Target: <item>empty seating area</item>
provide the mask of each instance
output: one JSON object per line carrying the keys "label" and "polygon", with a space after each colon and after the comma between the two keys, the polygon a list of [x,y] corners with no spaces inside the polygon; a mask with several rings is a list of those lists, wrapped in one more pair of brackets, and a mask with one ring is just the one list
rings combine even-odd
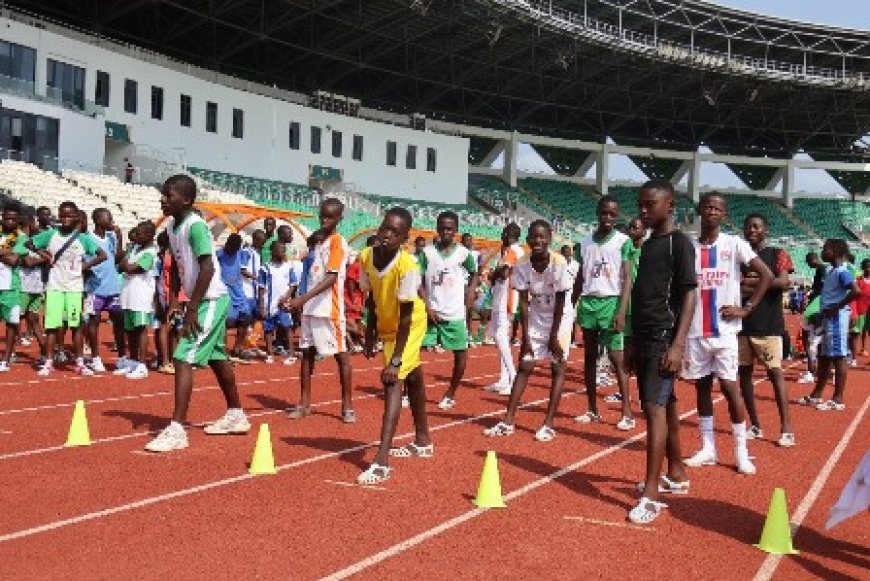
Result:
{"label": "empty seating area", "polygon": [[806,237],[806,233],[799,228],[786,217],[779,203],[775,200],[765,197],[742,194],[725,194],[728,207],[728,220],[735,231],[741,232],[746,216],[754,213],[763,215],[767,218],[769,225],[769,238],[782,238],[789,237],[797,239]]}
{"label": "empty seating area", "polygon": [[462,204],[447,204],[368,194],[364,196],[369,200],[379,205],[382,212],[393,206],[399,205],[408,209],[414,217],[414,224],[415,228],[435,229],[437,216],[441,211],[450,210],[456,212],[460,220],[460,232],[467,232],[476,237],[495,239],[499,238],[503,222],[501,216],[488,213],[481,207],[474,203]]}
{"label": "empty seating area", "polygon": [[870,206],[863,202],[856,202],[840,200],[831,200],[812,198],[797,198],[794,204],[794,213],[803,221],[808,224],[823,238],[845,238],[850,241],[856,239],[843,225],[845,224],[858,225],[870,220]]}
{"label": "empty seating area", "polygon": [[107,206],[112,212],[116,223],[123,228],[128,228],[144,220],[152,220],[161,216],[162,212],[160,206],[160,191],[153,187],[137,184],[125,184],[115,177],[76,170],[62,170],[62,177],[101,200],[98,206]]}
{"label": "empty seating area", "polygon": [[533,178],[528,178],[520,181],[520,186],[543,203],[552,208],[555,212],[579,225],[593,225],[597,222],[596,215],[597,195],[589,189],[574,183]]}

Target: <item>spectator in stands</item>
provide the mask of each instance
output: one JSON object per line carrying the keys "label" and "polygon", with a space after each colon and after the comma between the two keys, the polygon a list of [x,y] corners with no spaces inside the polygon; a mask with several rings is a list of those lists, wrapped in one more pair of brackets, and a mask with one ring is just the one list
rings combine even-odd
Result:
{"label": "spectator in stands", "polygon": [[124,177],[125,183],[132,184],[135,173],[135,169],[133,165],[129,159],[125,158]]}
{"label": "spectator in stands", "polygon": [[230,361],[237,363],[248,363],[242,356],[242,352],[251,318],[250,304],[245,292],[242,271],[243,266],[250,262],[249,251],[242,248],[242,236],[237,233],[232,233],[228,237],[223,248],[216,251],[216,259],[220,265],[221,279],[226,287],[230,300],[230,306],[227,318],[227,329],[235,329],[235,339],[229,355]]}
{"label": "spectator in stands", "polygon": [[[290,309],[284,303],[291,298],[293,290],[298,284],[290,264],[286,259],[286,250],[284,244],[276,240],[271,247],[272,258],[261,267],[258,280],[260,312],[266,337],[266,363],[274,363],[274,343],[277,335],[283,335],[285,344],[288,342],[287,336],[291,325]],[[295,357],[289,357],[284,361],[284,365],[290,365],[295,362]]]}
{"label": "spectator in stands", "polygon": [[[83,335],[80,325],[84,284],[84,273],[107,259],[107,255],[90,236],[82,235],[79,229],[79,210],[73,202],[65,201],[59,205],[59,224],[57,229],[52,228],[39,233],[27,242],[28,249],[37,252],[51,264],[46,290],[45,325],[47,337],[46,346],[46,361],[37,373],[41,376],[49,376],[54,372],[51,356],[58,341],[59,330],[65,324],[73,330],[76,363],[75,372],[81,375],[93,375],[93,371],[85,365],[83,355]],[[94,259],[86,261],[85,256],[89,254],[94,255]]]}
{"label": "spectator in stands", "polygon": [[[781,421],[781,435],[777,443],[782,447],[795,446],[795,437],[789,415],[788,387],[783,377],[782,362],[784,353],[782,335],[786,332],[782,302],[783,291],[788,288],[790,274],[795,270],[792,261],[786,250],[767,245],[768,221],[762,214],[748,214],[744,220],[744,237],[752,249],[773,274],[773,279],[761,300],[742,322],[742,328],[738,334],[738,356],[740,388],[750,420],[750,426],[747,432],[747,439],[763,438],[763,434],[755,403],[752,372],[755,359],[762,364],[772,385]],[[745,307],[760,280],[754,272],[742,266],[741,295]]]}
{"label": "spectator in stands", "polygon": [[492,304],[490,324],[490,335],[494,340],[500,357],[500,373],[498,381],[486,388],[502,395],[510,395],[516,372],[512,354],[509,335],[512,321],[517,310],[518,292],[510,287],[512,270],[526,253],[518,243],[521,231],[518,225],[512,222],[503,229],[501,236],[502,245],[497,263],[490,275],[490,281],[492,292]]}
{"label": "spectator in stands", "polygon": [[184,316],[181,337],[175,352],[175,406],[171,423],[145,447],[147,451],[162,452],[186,448],[188,441],[184,426],[193,389],[193,366],[210,366],[225,398],[228,410],[221,418],[205,427],[204,432],[211,435],[244,434],[250,430],[250,424],[242,408],[233,369],[226,356],[226,318],[229,307],[229,300],[218,271],[219,267],[215,258],[214,241],[205,222],[192,211],[197,194],[196,184],[189,176],[175,175],[166,180],[161,190],[161,209],[169,218],[166,229],[169,238],[170,250],[179,260],[172,266],[169,314],[178,312],[178,290],[182,286],[190,300]]}
{"label": "spectator in stands", "polygon": [[469,340],[467,328],[467,320],[478,278],[476,260],[465,246],[456,244],[455,238],[459,228],[459,217],[454,211],[443,211],[436,218],[437,244],[425,247],[417,258],[423,278],[421,294],[427,309],[428,327],[422,346],[439,345],[453,353],[453,368],[449,387],[439,403],[439,410],[451,409],[456,405],[455,394],[464,375],[467,362],[467,351]]}
{"label": "spectator in stands", "polygon": [[123,282],[121,292],[121,305],[123,309],[124,328],[126,332],[130,355],[129,360],[122,369],[126,371],[123,375],[128,379],[144,379],[148,377],[147,358],[147,344],[145,340],[148,328],[152,327],[154,320],[154,298],[156,284],[154,269],[157,258],[157,249],[154,244],[155,230],[154,222],[144,220],[134,228],[134,245],[126,256],[119,262],[119,269],[123,275]]}
{"label": "spectator in stands", "polygon": [[21,312],[20,289],[20,264],[23,257],[27,256],[28,251],[24,244],[27,240],[27,236],[19,230],[20,203],[13,201],[5,203],[2,214],[2,226],[0,226],[0,318],[6,325],[6,344],[4,356],[0,364],[0,372],[9,372],[12,357],[17,340]]}
{"label": "spectator in stands", "polygon": [[[87,339],[90,346],[91,356],[90,368],[99,373],[107,371],[100,355],[99,328],[103,312],[107,313],[111,323],[118,355],[117,368],[127,368],[124,317],[120,302],[121,284],[117,264],[124,256],[123,240],[120,228],[114,224],[111,212],[105,208],[97,208],[92,212],[93,228],[90,235],[107,256],[107,260],[94,267],[85,282],[84,316],[87,322]],[[137,356],[131,353],[133,359]]]}
{"label": "spectator in stands", "polygon": [[347,242],[338,231],[338,226],[343,218],[344,204],[336,198],[328,198],[321,203],[319,210],[320,235],[310,250],[311,264],[304,278],[303,291],[290,301],[289,306],[292,311],[301,313],[301,333],[300,348],[304,354],[300,374],[301,391],[299,404],[290,414],[291,419],[299,419],[310,415],[311,381],[314,372],[316,356],[326,357],[333,356],[338,366],[341,389],[342,406],[341,419],[346,423],[355,423],[356,415],[353,409],[350,359],[347,351],[344,301],[349,249]]}
{"label": "spectator in stands", "polygon": [[261,264],[267,264],[271,259],[271,246],[278,238],[276,231],[276,220],[272,217],[267,217],[264,221],[264,226],[265,240],[260,248]]}

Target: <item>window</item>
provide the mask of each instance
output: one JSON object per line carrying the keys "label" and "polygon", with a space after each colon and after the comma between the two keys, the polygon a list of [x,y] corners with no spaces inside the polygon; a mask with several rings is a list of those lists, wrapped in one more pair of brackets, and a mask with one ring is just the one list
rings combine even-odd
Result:
{"label": "window", "polygon": [[426,168],[428,172],[435,172],[437,163],[437,151],[433,148],[427,148],[427,166]]}
{"label": "window", "polygon": [[192,105],[191,96],[183,94],[180,97],[180,126],[191,127],[191,111]]}
{"label": "window", "polygon": [[406,157],[406,169],[415,169],[416,167],[417,147],[413,145],[408,145]]}
{"label": "window", "polygon": [[244,114],[243,110],[234,108],[233,110],[232,123],[233,121],[232,130],[232,137],[235,138],[242,139],[244,131]]}
{"label": "window", "polygon": [[137,111],[138,89],[138,85],[136,81],[128,79],[125,79],[124,92],[124,108],[125,112],[135,114]]}
{"label": "window", "polygon": [[110,83],[110,77],[108,73],[97,70],[96,75],[95,96],[94,100],[97,105],[105,107],[109,107]]}
{"label": "window", "polygon": [[391,141],[387,141],[387,145],[386,156],[387,157],[386,162],[387,166],[396,166],[397,149],[396,142]]}
{"label": "window", "polygon": [[217,133],[218,129],[218,107],[216,103],[212,102],[206,102],[206,132]]}
{"label": "window", "polygon": [[342,151],[342,133],[339,131],[332,131],[332,155],[337,158],[341,157]]}
{"label": "window", "polygon": [[1,75],[24,82],[27,86],[27,90],[32,92],[34,88],[35,78],[36,52],[34,49],[8,42],[0,41],[0,75]]}
{"label": "window", "polygon": [[84,107],[84,97],[85,69],[48,58],[47,83],[48,95],[65,103],[73,104],[83,110]]}
{"label": "window", "polygon": [[311,129],[311,153],[318,154],[321,152],[321,134],[322,132],[320,127],[312,126]]}
{"label": "window", "polygon": [[151,115],[152,119],[163,120],[163,103],[164,93],[162,87],[152,86],[151,91]]}
{"label": "window", "polygon": [[360,135],[353,135],[353,140],[352,159],[358,161],[362,161],[363,157],[363,137]]}
{"label": "window", "polygon": [[301,127],[299,122],[290,122],[289,127],[289,148],[293,150],[300,150],[301,131]]}

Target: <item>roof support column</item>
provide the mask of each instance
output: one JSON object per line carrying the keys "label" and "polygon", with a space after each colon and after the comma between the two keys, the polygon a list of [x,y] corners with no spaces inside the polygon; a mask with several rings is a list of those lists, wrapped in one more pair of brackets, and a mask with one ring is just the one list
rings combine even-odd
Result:
{"label": "roof support column", "polygon": [[573,177],[584,177],[589,170],[596,162],[598,158],[597,153],[590,153],[581,164],[575,173]]}
{"label": "roof support column", "polygon": [[606,144],[602,144],[600,149],[593,154],[596,156],[596,188],[601,196],[608,195],[609,165],[609,146]]}
{"label": "roof support column", "polygon": [[506,147],[507,141],[498,141],[486,155],[481,161],[479,165],[482,167],[492,167],[493,162],[497,159],[500,154],[505,151]]}
{"label": "roof support column", "polygon": [[698,204],[700,201],[701,160],[698,152],[695,150],[692,160],[685,162],[690,166],[688,169],[688,191],[694,203]]}
{"label": "roof support column", "polygon": [[504,141],[504,152],[503,181],[513,188],[517,187],[517,161],[519,141],[517,132],[513,130],[509,141]]}
{"label": "roof support column", "polygon": [[782,202],[785,207],[789,208],[793,208],[793,196],[795,188],[795,168],[791,160],[789,160],[781,171],[783,172],[782,179]]}

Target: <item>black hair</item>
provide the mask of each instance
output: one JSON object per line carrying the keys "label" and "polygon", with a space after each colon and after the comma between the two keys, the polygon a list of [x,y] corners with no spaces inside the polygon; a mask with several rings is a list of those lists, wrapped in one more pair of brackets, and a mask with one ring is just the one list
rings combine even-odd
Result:
{"label": "black hair", "polygon": [[519,239],[521,235],[521,229],[515,222],[511,222],[506,225],[504,229],[508,236],[514,239]]}
{"label": "black hair", "polygon": [[168,233],[165,229],[157,235],[156,239],[159,246],[169,246],[169,238]]}
{"label": "black hair", "polygon": [[79,210],[77,206],[74,202],[70,201],[64,201],[59,204],[58,210],[60,214],[60,212],[67,208],[71,209],[77,213]]}
{"label": "black hair", "polygon": [[450,210],[446,210],[441,212],[437,215],[436,221],[436,225],[441,219],[449,219],[454,221],[458,227],[459,222],[459,218],[456,212]]}
{"label": "black hair", "polygon": [[532,229],[540,227],[546,229],[549,234],[552,234],[552,228],[549,222],[545,220],[541,219],[536,219],[530,223],[527,229],[527,233],[531,233]]}
{"label": "black hair", "polygon": [[325,236],[322,230],[319,229],[314,231],[307,237],[306,242],[307,246],[310,247],[317,245],[325,239]]}
{"label": "black hair", "polygon": [[745,217],[744,222],[744,228],[748,224],[750,220],[756,219],[761,221],[765,227],[769,227],[769,223],[767,219],[763,214],[757,213],[750,213]]}
{"label": "black hair", "polygon": [[812,251],[806,254],[805,260],[808,261],[812,258],[818,258],[819,256],[817,252],[813,251]]}
{"label": "black hair", "polygon": [[425,243],[426,242],[425,237],[421,236],[417,236],[414,241],[415,244],[421,241]]}
{"label": "black hair", "polygon": [[618,199],[614,196],[609,194],[603,196],[598,199],[596,207],[596,211],[600,211],[603,206],[607,204],[614,203],[619,209],[619,203]]}
{"label": "black hair", "polygon": [[641,218],[639,217],[632,217],[627,223],[629,227],[630,227],[632,223],[636,222],[640,224],[642,228],[643,226],[643,222]]}
{"label": "black hair", "polygon": [[94,209],[91,214],[91,220],[96,221],[99,214],[103,212],[110,212],[107,208],[103,207],[99,207]]}
{"label": "black hair", "polygon": [[846,240],[839,238],[832,238],[825,241],[824,245],[830,247],[835,256],[843,258],[849,254],[849,249]]}
{"label": "black hair", "polygon": [[3,212],[9,211],[14,212],[20,214],[21,212],[21,205],[18,201],[14,200],[9,200],[4,204],[3,208]]}
{"label": "black hair", "polygon": [[265,236],[265,231],[261,229],[256,229],[251,233],[252,238],[259,235]]}
{"label": "black hair", "polygon": [[153,236],[156,231],[156,227],[154,223],[149,220],[145,220],[136,225],[136,228],[141,231],[144,230],[148,232]]}
{"label": "black hair", "polygon": [[411,214],[406,208],[398,206],[394,206],[385,212],[385,216],[394,216],[399,218],[405,223],[408,230],[412,229],[413,223],[413,219]]}
{"label": "black hair", "polygon": [[271,220],[272,222],[276,222],[276,221],[275,217],[271,216],[266,216],[268,217],[264,218],[264,226],[265,224],[265,223]]}
{"label": "black hair", "polygon": [[461,238],[470,237],[474,238],[472,234],[468,232],[465,232],[461,234]]}
{"label": "black hair", "polygon": [[717,191],[713,190],[705,193],[701,196],[697,205],[698,210],[709,200],[715,198],[721,199],[726,209],[727,209],[727,201],[724,195]]}
{"label": "black hair", "polygon": [[847,256],[847,260],[848,260],[850,264],[854,264],[856,259],[855,255],[852,252],[848,252],[846,256]]}
{"label": "black hair", "polygon": [[870,267],[870,259],[866,258],[861,261],[860,266],[862,270],[867,268]]}
{"label": "black hair", "polygon": [[184,174],[177,174],[168,178],[164,183],[161,190],[163,192],[167,192],[170,190],[174,190],[189,199],[191,203],[196,200],[197,192],[196,182],[189,176]]}
{"label": "black hair", "polygon": [[286,224],[282,224],[276,228],[276,232],[283,232],[289,230],[290,230],[292,234],[292,229],[290,225]]}
{"label": "black hair", "polygon": [[44,211],[47,212],[51,213],[51,209],[49,207],[45,206],[38,206],[40,207],[36,208],[35,213],[37,214]]}
{"label": "black hair", "polygon": [[345,208],[344,204],[341,200],[331,197],[324,200],[320,205],[321,208],[328,206],[333,206],[339,208],[339,212],[343,217],[344,208]]}
{"label": "black hair", "polygon": [[653,179],[646,182],[641,186],[640,191],[660,191],[669,195],[670,197],[674,197],[675,193],[673,185],[669,180],[663,179]]}
{"label": "black hair", "polygon": [[240,246],[242,242],[242,238],[240,234],[236,232],[229,234],[226,240],[225,245],[229,245],[232,243],[237,244]]}

